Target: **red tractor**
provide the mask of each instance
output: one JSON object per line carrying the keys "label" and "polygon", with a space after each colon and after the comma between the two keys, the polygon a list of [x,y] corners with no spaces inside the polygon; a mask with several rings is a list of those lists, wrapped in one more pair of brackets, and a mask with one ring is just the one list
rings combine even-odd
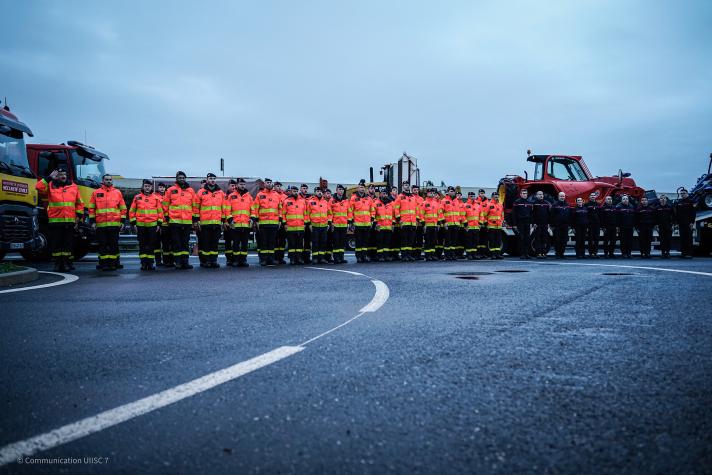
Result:
{"label": "red tractor", "polygon": [[[522,189],[527,189],[529,193],[529,199],[533,200],[537,191],[543,191],[545,199],[552,203],[558,199],[558,193],[563,191],[566,195],[566,201],[574,207],[577,198],[582,197],[586,203],[591,193],[597,193],[596,201],[602,203],[607,196],[612,196],[615,204],[619,203],[622,195],[628,195],[634,205],[646,194],[645,190],[637,186],[629,173],[625,173],[621,170],[614,176],[594,177],[581,156],[551,154],[541,155],[534,155],[527,149],[527,161],[535,163],[535,168],[533,176],[530,180],[526,171],[524,177],[509,174],[500,180],[498,189],[500,198],[504,205],[505,213],[505,221],[509,222],[509,215],[512,209],[513,203],[519,196]],[[505,230],[507,236],[505,247],[510,250],[517,249],[516,236],[509,226]]]}

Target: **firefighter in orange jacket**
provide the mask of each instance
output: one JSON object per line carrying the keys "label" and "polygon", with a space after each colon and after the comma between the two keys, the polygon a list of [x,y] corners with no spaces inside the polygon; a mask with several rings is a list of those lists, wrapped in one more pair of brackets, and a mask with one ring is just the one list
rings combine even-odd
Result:
{"label": "firefighter in orange jacket", "polygon": [[224,251],[226,259],[226,267],[232,266],[233,262],[235,261],[233,252],[233,234],[231,226],[229,225],[230,217],[230,203],[227,201],[229,196],[237,190],[237,181],[231,178],[228,183],[228,187],[225,193],[226,205],[227,212],[226,216],[226,220],[223,224],[223,231]]}
{"label": "firefighter in orange jacket", "polygon": [[68,178],[66,168],[61,167],[36,183],[36,189],[41,193],[47,195],[48,237],[50,251],[55,263],[54,270],[59,272],[67,270],[75,270],[72,263],[73,251],[73,237],[84,214],[84,207],[78,187]]}
{"label": "firefighter in orange jacket", "polygon": [[489,243],[489,250],[491,254],[491,259],[502,259],[502,226],[504,219],[503,205],[499,202],[499,196],[497,192],[493,192],[489,201],[487,212],[487,223]]}
{"label": "firefighter in orange jacket", "polygon": [[467,222],[466,239],[466,244],[467,260],[474,260],[479,258],[478,252],[480,225],[480,215],[481,211],[480,207],[480,203],[476,198],[476,194],[473,192],[468,192],[468,199],[464,206],[465,212],[465,218]]}
{"label": "firefighter in orange jacket", "polygon": [[427,190],[427,196],[420,205],[418,214],[420,219],[424,226],[425,232],[425,259],[428,261],[434,261],[438,260],[436,253],[436,248],[438,240],[438,231],[440,226],[444,221],[441,200],[436,196],[437,192],[435,188],[431,188]]}
{"label": "firefighter in orange jacket", "polygon": [[195,192],[186,181],[186,174],[181,171],[177,171],[175,184],[167,190],[162,203],[166,221],[168,219],[172,240],[172,252],[176,269],[193,269],[189,263],[189,245],[193,219],[197,219],[196,206],[197,197]]}
{"label": "firefighter in orange jacket", "polygon": [[[158,234],[156,251],[155,256],[156,265],[159,266],[164,265],[172,268],[174,264],[174,260],[171,249],[171,241],[172,241],[168,223],[165,219],[165,209],[162,218],[162,222],[158,229]],[[165,184],[160,182],[156,185],[157,189],[155,193],[156,197],[163,203],[164,198],[167,188]]]}
{"label": "firefighter in orange jacket", "polygon": [[314,190],[314,195],[307,200],[306,213],[306,225],[311,228],[312,248],[312,260],[317,264],[321,264],[325,262],[326,252],[326,237],[327,230],[331,225],[331,212],[329,203],[323,198],[322,189],[316,186]]}
{"label": "firefighter in orange jacket", "polygon": [[90,224],[96,231],[97,239],[99,244],[98,253],[99,262],[97,266],[98,270],[112,271],[121,268],[118,242],[120,229],[125,222],[127,209],[121,192],[113,186],[113,180],[111,175],[105,174],[102,178],[102,185],[92,193],[88,207]]}
{"label": "firefighter in orange jacket", "polygon": [[193,218],[195,230],[200,233],[200,241],[199,254],[201,267],[210,268],[219,268],[218,257],[218,245],[223,225],[227,217],[227,204],[224,192],[216,183],[216,174],[208,173],[206,177],[206,183],[196,194],[196,209],[197,217]]}
{"label": "firefighter in orange jacket", "polygon": [[478,194],[477,201],[480,205],[480,228],[478,250],[478,255],[481,258],[485,258],[488,253],[488,243],[487,220],[487,213],[489,205],[489,201],[486,196],[486,193],[484,189],[479,189]]}
{"label": "firefighter in orange jacket", "polygon": [[150,180],[144,179],[141,192],[134,196],[129,211],[129,219],[132,226],[136,228],[136,232],[139,244],[139,256],[141,263],[141,270],[150,271],[155,270],[154,261],[157,245],[157,231],[160,227],[163,220],[162,197],[156,193],[153,193],[153,186]]}
{"label": "firefighter in orange jacket", "polygon": [[415,260],[414,253],[416,228],[417,224],[417,216],[419,201],[411,192],[409,182],[402,182],[402,192],[394,202],[394,208],[396,220],[400,223],[401,255],[401,260],[406,262]]}
{"label": "firefighter in orange jacket", "polygon": [[[305,226],[304,235],[304,239],[303,250],[301,260],[301,264],[311,264],[311,229],[307,226]],[[305,206],[308,198],[311,196],[308,192],[308,184],[301,184],[299,188],[298,196],[305,201]]]}
{"label": "firefighter in orange jacket", "polygon": [[380,262],[391,261],[390,250],[390,244],[392,240],[392,231],[395,220],[395,213],[393,201],[391,199],[386,188],[380,189],[379,197],[375,202],[375,218],[377,237],[377,260]]}
{"label": "firefighter in orange jacket", "polygon": [[356,247],[355,252],[358,263],[369,262],[368,253],[369,236],[375,212],[373,201],[368,196],[365,191],[365,182],[362,180],[359,184],[356,192],[351,196],[350,201],[349,216],[355,228],[355,235]]}
{"label": "firefighter in orange jacket", "polygon": [[448,189],[448,194],[442,200],[443,212],[445,223],[446,232],[445,251],[446,260],[457,260],[457,249],[462,220],[461,212],[462,202],[456,198],[456,190],[451,185]]}
{"label": "firefighter in orange jacket", "polygon": [[288,255],[290,261],[289,265],[296,265],[303,264],[304,233],[305,227],[307,201],[300,197],[296,186],[290,186],[287,190],[287,196],[282,203],[282,219],[286,234]]}
{"label": "firefighter in orange jacket", "polygon": [[[417,224],[415,232],[413,250],[413,257],[417,260],[422,260],[425,258],[421,255],[423,254],[424,234],[424,226],[422,220],[418,216]],[[424,201],[424,197],[420,196],[420,187],[417,185],[413,185],[411,188],[412,195],[414,196],[417,202],[418,207],[420,207]]]}
{"label": "firefighter in orange jacket", "polygon": [[236,179],[236,190],[227,197],[227,223],[226,227],[232,239],[232,254],[233,258],[229,264],[233,267],[248,267],[247,259],[248,251],[248,245],[251,227],[250,213],[253,201],[252,197],[246,188],[246,181],[242,178]]}
{"label": "firefighter in orange jacket", "polygon": [[350,203],[345,194],[345,189],[343,185],[339,184],[336,188],[336,192],[331,201],[331,208],[333,231],[333,256],[335,264],[343,264],[348,262],[344,258],[346,243],[348,223],[352,218],[350,215]]}
{"label": "firefighter in orange jacket", "polygon": [[251,212],[251,217],[260,235],[260,247],[259,251],[260,265],[265,266],[270,265],[275,265],[275,252],[277,232],[281,221],[282,196],[274,190],[271,178],[265,178],[264,183],[264,188],[258,192],[253,202]]}
{"label": "firefighter in orange jacket", "polygon": [[[284,259],[285,255],[286,239],[286,232],[283,224],[279,226],[276,238],[275,259],[278,264],[286,264],[286,261]],[[274,184],[274,190],[280,195],[282,203],[287,198],[287,194],[282,190],[282,183],[277,180]]]}

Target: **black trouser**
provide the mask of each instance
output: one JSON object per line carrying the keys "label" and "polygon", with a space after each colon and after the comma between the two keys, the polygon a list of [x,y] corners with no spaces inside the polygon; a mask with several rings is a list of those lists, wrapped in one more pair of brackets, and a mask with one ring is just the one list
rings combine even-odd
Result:
{"label": "black trouser", "polygon": [[651,251],[652,235],[652,226],[648,225],[640,225],[638,228],[638,241],[640,254],[643,256],[649,256]]}
{"label": "black trouser", "polygon": [[356,248],[355,252],[356,256],[359,261],[363,259],[366,255],[368,250],[369,237],[370,231],[370,224],[360,226],[359,225],[355,226],[355,234]]}
{"label": "black trouser", "polygon": [[692,256],[693,250],[693,240],[692,231],[690,228],[690,223],[680,223],[679,226],[680,250],[683,256]]}
{"label": "black trouser", "polygon": [[311,233],[312,257],[318,260],[323,260],[326,256],[326,249],[327,229],[328,229],[326,225],[322,225],[320,226],[312,226]]}
{"label": "black trouser", "polygon": [[304,244],[304,229],[296,229],[294,230],[287,230],[286,233],[288,255],[291,262],[297,263],[301,262]]}
{"label": "black trouser", "polygon": [[489,241],[489,250],[492,256],[496,256],[497,257],[501,256],[502,246],[502,233],[501,229],[488,229],[487,233]]}
{"label": "black trouser", "polygon": [[232,254],[234,262],[241,263],[246,263],[247,261],[249,237],[251,228],[247,224],[246,226],[236,227],[230,230],[232,241]]}
{"label": "black trouser", "polygon": [[174,263],[176,267],[184,266],[188,265],[189,257],[189,244],[192,225],[190,224],[178,224],[170,223],[169,226],[172,239],[171,246],[174,259]]}
{"label": "black trouser", "polygon": [[55,262],[62,263],[73,261],[74,223],[50,223],[48,226],[48,237],[50,251]]}
{"label": "black trouser", "polygon": [[438,227],[434,225],[426,225],[425,230],[425,252],[426,258],[431,258],[435,257],[438,240]]}
{"label": "black trouser", "polygon": [[569,229],[568,225],[563,224],[554,226],[554,241],[555,253],[557,257],[563,257],[565,252],[566,245],[568,241],[568,233]]}
{"label": "black trouser", "polygon": [[671,247],[671,243],[672,225],[659,225],[658,228],[660,244],[660,248],[663,255],[669,255]]}
{"label": "black trouser", "polygon": [[347,232],[347,225],[335,225],[333,232],[333,257],[335,261],[343,261],[346,246]]}
{"label": "black trouser", "polygon": [[377,232],[377,258],[382,259],[387,257],[390,261],[390,244],[392,240],[392,229],[379,229]]}
{"label": "black trouser", "polygon": [[327,260],[333,260],[333,253],[334,245],[333,247],[334,240],[333,235],[334,237],[334,230],[327,228],[325,248],[324,253]]}
{"label": "black trouser", "polygon": [[119,263],[119,247],[118,242],[120,226],[108,226],[104,227],[96,227],[96,234],[98,242],[98,257],[100,266],[109,268],[116,267]]}
{"label": "black trouser", "polygon": [[620,227],[620,242],[621,252],[623,256],[630,256],[632,251],[633,227]]}
{"label": "black trouser", "polygon": [[278,227],[278,224],[260,224],[258,230],[260,237],[260,243],[259,256],[260,262],[270,264],[274,263],[275,251]]}
{"label": "black trouser", "polygon": [[603,242],[604,249],[604,253],[613,258],[615,252],[615,248],[617,237],[617,230],[615,225],[606,225],[604,228],[604,244]]}
{"label": "black trouser", "polygon": [[464,254],[467,241],[467,232],[465,228],[461,225],[458,235],[458,240],[455,251],[457,256],[463,256]]}
{"label": "black trouser", "polygon": [[537,224],[534,230],[534,246],[535,252],[537,256],[547,254],[546,245],[547,240],[548,236],[548,224]]}
{"label": "black trouser", "polygon": [[157,227],[155,224],[151,226],[137,226],[137,235],[139,246],[139,256],[142,266],[153,265],[156,252],[157,242]]}
{"label": "black trouser", "polygon": [[168,266],[172,266],[174,262],[174,259],[172,251],[172,238],[169,226],[166,224],[161,226],[160,235],[160,249],[156,256],[156,262],[162,262]]}
{"label": "black trouser", "polygon": [[218,256],[218,246],[221,233],[221,226],[218,224],[207,224],[205,225],[201,225],[200,230],[200,236],[199,255],[201,264],[212,264],[217,262]]}
{"label": "black trouser", "polygon": [[311,227],[305,227],[304,236],[304,242],[302,256],[302,260],[307,263],[310,261],[311,251],[311,234],[312,232]]}
{"label": "black trouser", "polygon": [[468,227],[466,232],[467,234],[466,249],[468,257],[470,256],[474,257],[477,253],[479,242],[479,227]]}
{"label": "black trouser", "polygon": [[601,227],[597,224],[593,224],[588,226],[588,251],[590,256],[594,256],[598,254],[600,235],[600,231]]}
{"label": "black trouser", "polygon": [[378,234],[376,230],[372,227],[369,231],[368,248],[368,256],[373,260],[375,260],[377,256],[377,242]]}
{"label": "black trouser", "polygon": [[229,228],[223,231],[224,248],[225,258],[226,256],[226,261],[228,265],[232,263],[234,259],[233,246],[232,244],[233,240],[233,229]]}
{"label": "black trouser", "polygon": [[447,232],[443,225],[438,230],[436,238],[436,249],[435,254],[438,259],[442,257],[444,253],[445,244],[447,235]]}
{"label": "black trouser", "polygon": [[575,236],[575,249],[577,257],[581,257],[585,256],[585,247],[587,231],[587,225],[578,224],[574,226]]}
{"label": "black trouser", "polygon": [[284,260],[286,241],[286,230],[284,227],[280,227],[277,232],[276,238],[275,257],[277,261],[282,261]]}
{"label": "black trouser", "polygon": [[415,257],[420,258],[422,254],[423,249],[424,237],[424,227],[420,224],[418,224],[415,231],[414,242],[414,253]]}
{"label": "black trouser", "polygon": [[392,236],[392,241],[390,246],[391,252],[391,257],[398,260],[400,251],[401,243],[400,234],[400,225],[396,225],[393,229]]}
{"label": "black trouser", "polygon": [[401,243],[401,258],[409,258],[413,256],[413,252],[416,229],[416,225],[411,223],[401,223],[400,237]]}
{"label": "black trouser", "polygon": [[459,225],[449,224],[446,231],[445,253],[446,257],[455,258],[458,251],[460,232],[461,229]]}
{"label": "black trouser", "polygon": [[521,257],[529,256],[530,252],[531,232],[531,222],[527,221],[521,221],[517,223],[517,229],[519,237],[518,249]]}
{"label": "black trouser", "polygon": [[478,245],[478,253],[483,257],[487,255],[489,251],[488,229],[484,225],[480,227],[480,241]]}

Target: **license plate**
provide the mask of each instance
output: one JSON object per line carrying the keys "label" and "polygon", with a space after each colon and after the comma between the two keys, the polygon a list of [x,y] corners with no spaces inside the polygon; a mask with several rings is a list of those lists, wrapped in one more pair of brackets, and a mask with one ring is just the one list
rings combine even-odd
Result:
{"label": "license plate", "polygon": [[24,243],[10,243],[10,249],[15,250],[20,249],[24,249]]}

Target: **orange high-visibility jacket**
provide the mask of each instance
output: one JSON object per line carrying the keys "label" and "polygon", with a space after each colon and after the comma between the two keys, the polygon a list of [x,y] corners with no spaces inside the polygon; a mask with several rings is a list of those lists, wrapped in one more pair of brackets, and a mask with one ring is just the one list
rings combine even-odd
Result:
{"label": "orange high-visibility jacket", "polygon": [[150,227],[162,224],[163,218],[162,198],[158,193],[153,193],[146,195],[142,192],[134,196],[129,211],[129,218],[132,224],[141,227]]}
{"label": "orange high-visibility jacket", "polygon": [[306,216],[306,221],[310,223],[312,227],[323,227],[332,221],[331,212],[331,208],[328,201],[326,199],[313,196],[307,200]]}
{"label": "orange high-visibility jacket", "polygon": [[259,191],[253,201],[251,212],[251,217],[258,220],[260,224],[266,225],[269,224],[279,224],[282,204],[282,199],[281,194],[273,190],[267,190],[266,188]]}
{"label": "orange high-visibility jacket", "polygon": [[419,195],[415,194],[416,195],[412,195],[416,198],[417,205],[416,210],[416,216],[418,223],[422,225],[423,221],[423,220],[420,214],[420,209],[425,200],[425,198]]}
{"label": "orange high-visibility jacket", "polygon": [[354,225],[358,227],[370,226],[375,215],[375,209],[372,199],[365,194],[359,197],[358,193],[354,193],[350,199],[350,209],[349,213],[353,220]]}
{"label": "orange high-visibility jacket", "polygon": [[480,227],[486,227],[487,223],[487,214],[489,207],[490,202],[487,198],[481,199],[478,196],[477,200],[480,205]]}
{"label": "orange high-visibility jacket", "polygon": [[419,200],[415,195],[402,193],[397,198],[394,203],[395,216],[400,219],[401,226],[406,225],[414,225],[417,223],[418,215],[417,217]]}
{"label": "orange high-visibility jacket", "polygon": [[345,198],[338,200],[334,197],[330,203],[332,218],[332,223],[334,227],[347,227],[349,219],[350,220],[354,218],[350,215],[350,204],[349,200]]}
{"label": "orange high-visibility jacket", "polygon": [[88,207],[90,220],[96,220],[96,227],[108,227],[121,226],[127,210],[122,193],[118,189],[112,186],[110,187],[103,185],[92,193]]}
{"label": "orange high-visibility jacket", "polygon": [[197,199],[195,191],[189,186],[184,189],[175,184],[166,190],[162,204],[166,219],[173,224],[192,224],[194,217],[197,221],[198,216],[197,211]]}
{"label": "orange high-visibility jacket", "polygon": [[504,216],[503,205],[496,200],[491,200],[488,206],[487,215],[487,225],[488,229],[501,229],[503,224]]}
{"label": "orange high-visibility jacket", "polygon": [[47,214],[49,223],[74,223],[77,218],[83,218],[84,207],[78,186],[71,181],[67,181],[65,185],[61,185],[57,182],[53,181],[49,183],[43,178],[36,183],[36,189],[43,194],[47,193]]}
{"label": "orange high-visibility jacket", "polygon": [[435,197],[433,198],[427,198],[419,205],[419,219],[425,223],[425,227],[433,227],[444,221],[444,218],[442,204],[439,198]]}
{"label": "orange high-visibility jacket", "polygon": [[468,224],[469,228],[475,227],[480,228],[480,216],[481,210],[480,204],[477,200],[469,199],[465,204],[465,217]]}
{"label": "orange high-visibility jacket", "polygon": [[452,198],[447,194],[441,201],[443,208],[443,213],[444,219],[446,224],[451,225],[461,225],[462,221],[462,217],[461,213],[463,202],[456,198]]}
{"label": "orange high-visibility jacket", "polygon": [[394,203],[388,199],[385,203],[379,199],[375,201],[375,220],[380,230],[392,230],[395,217]]}
{"label": "orange high-visibility jacket", "polygon": [[231,222],[235,228],[245,228],[250,227],[250,214],[253,201],[252,197],[248,191],[241,193],[236,190],[229,195],[226,200],[228,208],[227,215],[228,222]]}
{"label": "orange high-visibility jacket", "polygon": [[305,226],[307,207],[307,201],[298,196],[296,197],[287,197],[282,204],[282,217],[287,231],[303,231]]}
{"label": "orange high-visibility jacket", "polygon": [[154,192],[155,197],[158,199],[161,204],[162,210],[161,221],[163,221],[159,224],[163,227],[167,227],[168,223],[165,218],[166,212],[166,211],[163,207],[164,195],[161,194],[157,192]]}
{"label": "orange high-visibility jacket", "polygon": [[196,208],[198,215],[200,225],[220,225],[227,218],[228,212],[228,206],[226,201],[224,192],[218,186],[213,190],[209,189],[207,184],[196,193]]}

